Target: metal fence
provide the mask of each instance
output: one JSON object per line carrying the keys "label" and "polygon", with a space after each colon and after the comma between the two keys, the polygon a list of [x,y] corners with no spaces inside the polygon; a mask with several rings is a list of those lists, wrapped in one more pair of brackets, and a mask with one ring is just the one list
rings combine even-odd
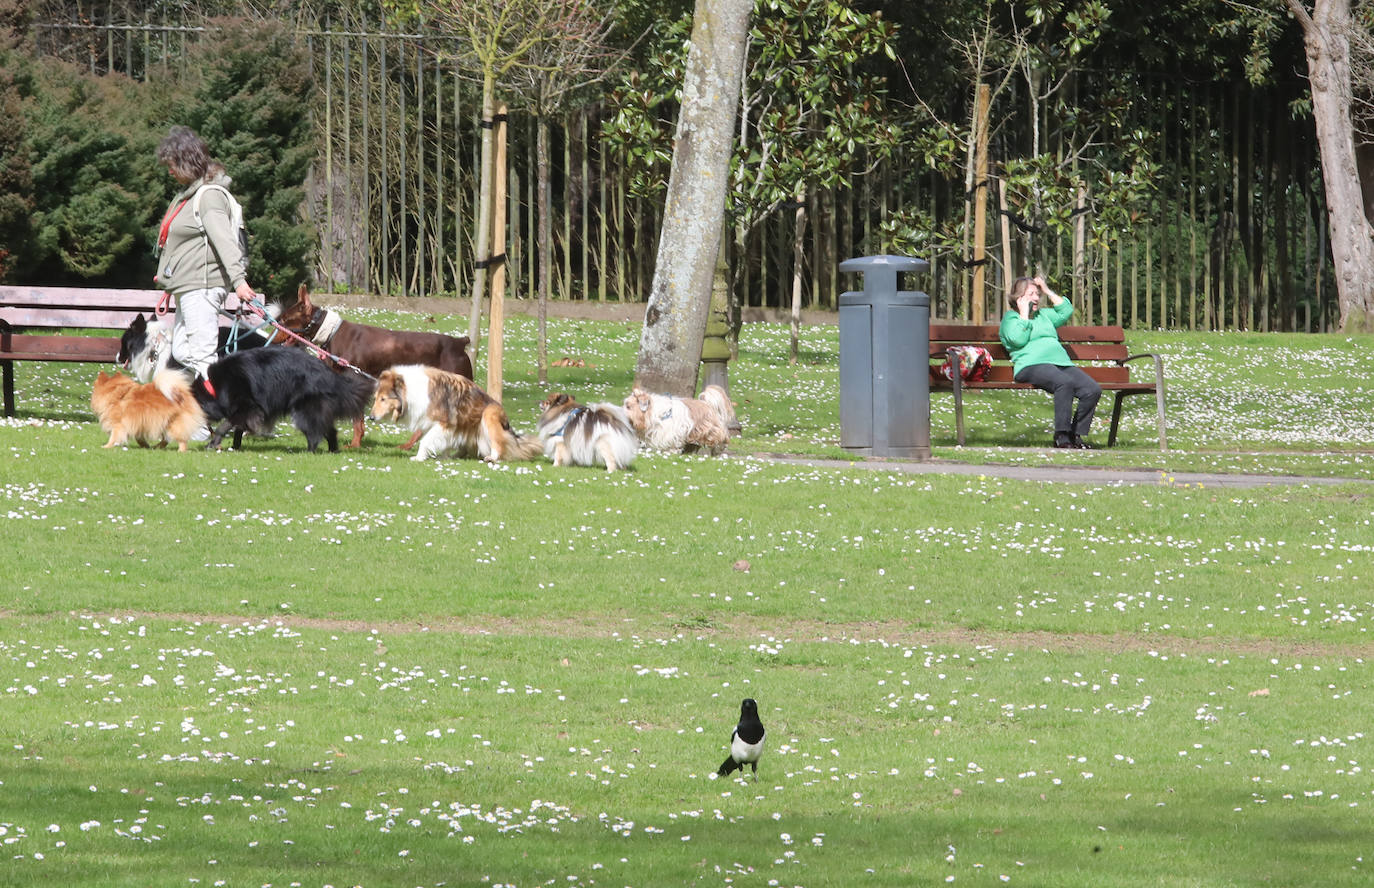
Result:
{"label": "metal fence", "polygon": [[[1076,249],[1072,237],[1040,237],[1030,259],[1070,289],[1089,323],[1114,322],[1137,328],[1326,330],[1338,320],[1319,165],[1310,128],[1294,124],[1275,97],[1241,83],[1192,84],[1161,75],[1147,82],[1148,118],[1138,123],[1158,129],[1160,178],[1149,210],[1126,229]],[[310,110],[322,136],[304,210],[320,231],[317,277],[324,288],[409,295],[467,294],[473,271],[471,236],[479,153],[479,94],[454,68],[442,37],[312,26],[297,30],[313,61],[319,98]],[[661,206],[631,194],[623,162],[599,137],[605,109],[594,103],[553,124],[553,199],[555,248],[551,287],[556,299],[641,302],[649,291]],[[935,220],[964,217],[964,185],[925,171],[901,149],[868,175],[810,197],[802,300],[807,308],[831,309],[846,285],[836,266],[847,257],[886,251],[879,232],[885,218],[903,207],[924,207]],[[123,23],[110,20],[38,25],[33,28],[35,51],[64,57],[96,74],[119,72],[138,79],[156,79],[205,28],[167,23]],[[534,120],[517,110],[511,114],[507,250],[512,294],[532,297],[536,287]],[[741,298],[749,306],[785,307],[792,299],[794,213],[781,211],[756,229],[743,252],[727,258],[743,269]],[[966,257],[933,254],[931,275],[920,283],[933,297],[932,314],[943,319],[969,317],[971,305]],[[995,318],[1006,276],[992,242],[985,305]]]}

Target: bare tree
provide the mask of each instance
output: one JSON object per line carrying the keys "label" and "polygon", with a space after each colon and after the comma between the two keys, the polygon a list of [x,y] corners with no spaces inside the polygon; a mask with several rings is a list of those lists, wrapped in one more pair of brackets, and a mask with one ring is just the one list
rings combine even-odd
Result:
{"label": "bare tree", "polygon": [[432,29],[458,37],[459,50],[456,60],[459,66],[478,78],[482,84],[480,176],[477,227],[474,236],[474,253],[477,258],[468,335],[475,354],[480,350],[480,323],[481,301],[486,289],[486,271],[492,259],[489,255],[493,206],[493,146],[498,81],[531,52],[543,35],[540,27],[548,5],[542,0],[507,0],[501,3],[469,2],[462,0],[421,0],[410,13],[424,18]]}
{"label": "bare tree", "polygon": [[610,39],[616,23],[613,11],[599,8],[593,0],[547,0],[554,13],[548,23],[557,33],[533,46],[528,57],[516,67],[516,82],[537,122],[536,137],[538,299],[538,377],[541,384],[547,383],[547,305],[551,285],[552,225],[550,157],[550,119],[576,106],[579,98],[589,87],[600,82],[629,52],[613,48]]}
{"label": "bare tree", "polygon": [[730,178],[730,161],[752,5],[751,0],[696,0],[691,41],[685,74],[662,230],[636,367],[636,382],[646,389],[680,395],[694,394]]}
{"label": "bare tree", "polygon": [[1356,156],[1356,133],[1353,112],[1354,96],[1351,60],[1353,21],[1350,0],[1315,0],[1310,10],[1305,0],[1283,0],[1303,28],[1314,117],[1319,143],[1340,312],[1340,329],[1345,332],[1374,330],[1374,227],[1366,214]]}
{"label": "bare tree", "polygon": [[[543,302],[549,276],[547,261],[548,215],[548,146],[547,115],[563,107],[572,91],[601,77],[601,63],[612,56],[606,45],[612,22],[610,15],[597,7],[595,0],[502,0],[498,2],[467,2],[463,0],[419,0],[411,14],[422,16],[428,27],[456,36],[460,47],[456,60],[461,69],[480,79],[483,88],[480,186],[474,249],[477,257],[468,335],[475,351],[479,348],[481,301],[487,290],[486,270],[491,264],[505,261],[503,256],[490,256],[496,179],[506,173],[493,167],[493,141],[498,91],[512,94],[508,99],[529,105],[540,120],[541,347],[544,341]],[[502,333],[499,316],[493,311],[491,334],[493,358],[497,353]],[[501,380],[499,361],[488,367],[488,387],[499,391]],[[545,376],[545,361],[541,351],[541,381]]]}

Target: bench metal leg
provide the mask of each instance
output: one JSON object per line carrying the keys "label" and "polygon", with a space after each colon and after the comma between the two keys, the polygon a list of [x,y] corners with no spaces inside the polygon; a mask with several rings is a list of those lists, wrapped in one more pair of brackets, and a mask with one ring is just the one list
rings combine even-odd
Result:
{"label": "bench metal leg", "polygon": [[956,418],[956,439],[958,446],[963,446],[965,442],[965,433],[962,403],[962,396],[961,373],[956,372],[952,380],[952,389]]}
{"label": "bench metal leg", "polygon": [[1122,403],[1123,393],[1119,391],[1114,393],[1114,398],[1108,443],[1109,448],[1115,446],[1122,409]]}
{"label": "bench metal leg", "polygon": [[1161,360],[1157,355],[1155,359],[1157,377],[1156,384],[1157,424],[1160,452],[1167,452],[1165,405],[1165,385]]}
{"label": "bench metal leg", "polygon": [[0,372],[3,376],[3,404],[5,417],[13,417],[15,412],[15,397],[13,360],[0,361]]}
{"label": "bench metal leg", "polygon": [[[1157,413],[1157,430],[1161,452],[1167,452],[1165,408],[1165,398],[1162,384],[1155,389]],[[1146,392],[1129,392],[1125,393],[1117,391],[1115,395],[1108,443],[1108,447],[1115,446],[1122,409],[1123,397],[1135,394],[1142,394]]]}

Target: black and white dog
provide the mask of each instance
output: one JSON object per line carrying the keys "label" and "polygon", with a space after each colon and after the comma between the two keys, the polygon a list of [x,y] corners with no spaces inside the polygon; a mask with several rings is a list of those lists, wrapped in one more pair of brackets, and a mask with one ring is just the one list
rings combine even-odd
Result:
{"label": "black and white dog", "polygon": [[[185,369],[171,355],[173,323],[171,316],[160,318],[150,316],[146,319],[140,312],[121,336],[117,363],[141,383],[148,383],[163,369]],[[219,327],[218,355],[223,356],[241,349],[253,349],[269,344],[279,332],[269,324],[257,329]]]}
{"label": "black and white dog", "polygon": [[228,431],[234,432],[233,447],[239,449],[244,431],[259,435],[269,435],[280,418],[290,415],[294,426],[305,435],[309,452],[315,452],[323,439],[332,453],[338,451],[336,421],[362,416],[376,384],[369,377],[351,371],[337,372],[304,350],[279,346],[232,352],[217,360],[208,370],[209,386],[197,378],[192,388],[213,431],[206,449],[217,449]]}

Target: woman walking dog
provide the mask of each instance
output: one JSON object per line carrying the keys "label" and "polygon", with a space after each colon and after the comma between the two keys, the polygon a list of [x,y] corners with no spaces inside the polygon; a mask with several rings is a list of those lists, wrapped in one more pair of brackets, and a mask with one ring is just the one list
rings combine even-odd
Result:
{"label": "woman walking dog", "polygon": [[246,244],[240,239],[241,211],[227,188],[231,182],[222,164],[212,159],[205,143],[188,127],[173,126],[157,147],[156,157],[183,188],[173,199],[162,220],[158,238],[157,284],[176,298],[175,321],[170,351],[174,359],[208,382],[207,369],[216,360],[218,343],[218,313],[231,289],[244,303],[256,295],[246,279],[247,265]]}

